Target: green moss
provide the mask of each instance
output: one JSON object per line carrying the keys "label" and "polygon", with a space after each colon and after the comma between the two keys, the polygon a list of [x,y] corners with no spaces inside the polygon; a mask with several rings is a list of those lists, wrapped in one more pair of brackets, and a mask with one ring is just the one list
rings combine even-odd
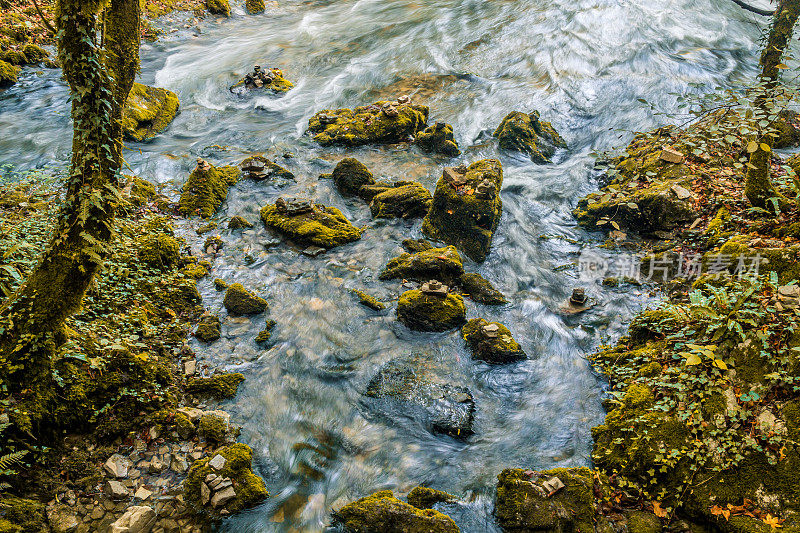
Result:
{"label": "green moss", "polygon": [[378,492],[346,505],[333,515],[336,521],[344,526],[347,531],[354,533],[458,533],[459,529],[450,517],[431,509],[420,510],[395,498],[392,492],[387,490]]}
{"label": "green moss", "polygon": [[239,166],[243,169],[251,166],[264,167],[260,174],[248,173],[248,177],[256,181],[268,179],[273,180],[279,179],[286,180],[295,180],[296,178],[292,172],[269,159],[260,155],[256,155],[245,159]]}
{"label": "green moss", "polygon": [[[184,494],[186,502],[198,512],[210,514],[213,518],[219,518],[221,509],[212,509],[202,504],[202,498],[201,485],[209,474],[214,474],[231,480],[237,496],[223,507],[230,515],[257,504],[270,496],[263,481],[252,472],[252,451],[246,444],[237,443],[218,450],[206,458],[196,461],[192,466],[184,483]],[[208,463],[217,455],[221,455],[225,460],[225,466],[220,470],[216,470]]]}
{"label": "green moss", "polygon": [[771,126],[777,130],[778,137],[774,139],[774,149],[781,149],[795,147],[800,143],[800,123],[796,112],[789,110],[785,110],[781,112],[779,118]]}
{"label": "green moss", "polygon": [[122,121],[123,133],[126,139],[139,142],[149,140],[166,129],[178,113],[179,107],[179,101],[175,93],[162,88],[157,88],[135,83],[129,94],[124,108]]}
{"label": "green moss", "polygon": [[411,290],[402,294],[398,300],[397,311],[397,318],[410,329],[424,331],[446,331],[462,325],[466,320],[466,310],[463,299],[459,294],[449,294],[445,297],[425,294],[419,290]]}
{"label": "green moss", "polygon": [[214,286],[217,291],[221,291],[226,290],[229,286],[229,284],[225,281],[219,278],[216,278],[213,283],[214,283]]}
{"label": "green moss", "polygon": [[459,279],[460,284],[463,292],[476,302],[488,305],[503,305],[509,302],[501,292],[500,292],[487,280],[479,274],[475,273],[463,273]]}
{"label": "green moss", "polygon": [[207,412],[202,415],[198,421],[197,432],[199,436],[209,441],[217,443],[223,443],[227,441],[232,428],[228,422],[227,419],[212,412]]}
{"label": "green moss", "polygon": [[379,276],[380,280],[403,279],[425,282],[431,280],[437,280],[449,284],[456,282],[464,274],[462,258],[454,246],[449,246],[444,248],[434,248],[412,254],[405,253],[398,257],[391,259]]}
{"label": "green moss", "polygon": [[49,57],[48,52],[42,48],[32,43],[28,43],[22,48],[22,52],[26,59],[26,63],[30,64],[34,64],[39,63],[46,61]]}
{"label": "green moss", "polygon": [[135,207],[140,207],[145,204],[154,201],[158,196],[154,185],[148,181],[135,176],[129,176],[126,188],[129,191],[127,197],[128,202]]}
{"label": "green moss", "polygon": [[266,226],[275,229],[297,241],[322,247],[328,249],[358,240],[361,236],[361,230],[353,226],[338,209],[315,204],[312,211],[292,216],[280,212],[276,205],[268,205],[261,209],[260,216]]}
{"label": "green moss", "polygon": [[184,413],[175,413],[174,420],[174,426],[176,431],[181,439],[190,439],[195,434],[196,428],[189,418]]}
{"label": "green moss", "polygon": [[726,226],[731,222],[731,216],[729,210],[725,207],[721,207],[713,219],[709,223],[703,235],[706,237],[708,246],[713,246],[721,240],[730,236],[730,233],[725,233]]}
{"label": "green moss", "polygon": [[272,337],[272,331],[275,327],[277,325],[275,321],[268,319],[265,324],[265,328],[255,337],[255,342],[260,345],[266,345]]}
{"label": "green moss", "polygon": [[359,196],[363,186],[375,184],[375,180],[371,172],[360,162],[356,159],[347,157],[338,162],[331,175],[335,185],[341,194],[348,196]]}
{"label": "green moss", "polygon": [[247,11],[251,14],[257,14],[265,12],[265,4],[264,0],[246,0],[246,5]]}
{"label": "green moss", "polygon": [[234,230],[252,228],[253,224],[249,222],[241,216],[235,216],[230,219],[228,225],[228,229]]}
{"label": "green moss", "polygon": [[210,248],[217,251],[223,248],[224,242],[220,235],[214,235],[206,238],[203,246],[203,250],[205,250],[207,254]]}
{"label": "green moss", "polygon": [[192,172],[183,188],[179,203],[179,211],[185,216],[199,215],[203,218],[209,218],[215,214],[227,197],[228,188],[239,180],[239,170],[235,167],[229,166],[217,168],[212,165],[205,169],[198,165]]}
{"label": "green moss", "polygon": [[257,314],[261,313],[267,310],[268,304],[265,300],[249,292],[240,283],[234,283],[228,287],[224,298],[223,303],[228,313],[234,316]]}
{"label": "green moss", "polygon": [[154,268],[163,269],[169,268],[176,264],[180,258],[180,245],[177,239],[169,235],[162,233],[152,235],[145,235],[139,242],[138,255],[142,262],[147,265]]}
{"label": "green moss", "polygon": [[186,388],[187,392],[196,395],[204,397],[211,397],[217,400],[229,399],[235,396],[239,386],[245,379],[241,373],[221,373],[208,378],[193,378],[188,381]]}
{"label": "green moss", "polygon": [[5,61],[0,60],[0,87],[7,87],[14,84],[18,81],[18,77],[19,69],[15,66]]}
{"label": "green moss", "polygon": [[206,7],[209,12],[213,14],[222,15],[229,18],[231,11],[230,5],[228,0],[206,0]]}
{"label": "green moss", "polygon": [[[455,245],[461,249],[473,260],[482,262],[489,253],[494,233],[498,225],[502,212],[502,202],[499,194],[502,187],[503,177],[502,166],[498,160],[488,159],[473,163],[468,169],[465,179],[466,183],[456,188],[443,177],[438,181],[431,209],[423,222],[422,230],[428,237]],[[483,180],[488,180],[494,190],[486,196],[479,196],[474,192]]]}
{"label": "green moss", "polygon": [[642,511],[633,511],[627,514],[627,519],[628,531],[631,533],[662,533],[662,524],[660,519],[656,516],[654,514]]}
{"label": "green moss", "polygon": [[461,152],[454,137],[452,125],[446,124],[435,124],[418,133],[415,140],[416,144],[424,151],[437,153],[452,157],[457,157]]}
{"label": "green moss", "polygon": [[211,314],[203,316],[200,322],[194,333],[195,337],[204,342],[213,342],[221,337],[221,324],[219,318],[215,315],[209,315]]}
{"label": "green moss", "polygon": [[398,116],[390,117],[381,111],[382,106],[388,102],[380,101],[368,106],[364,106],[351,109],[324,110],[317,113],[309,120],[309,131],[314,134],[313,139],[323,146],[334,145],[356,146],[367,144],[382,144],[402,142],[414,137],[416,133],[425,127],[429,111],[426,106],[407,104],[395,104]]}
{"label": "green moss", "polygon": [[6,531],[10,533],[43,533],[49,530],[45,514],[45,506],[41,503],[37,501],[15,497],[8,495],[3,495],[0,499],[0,532]]}
{"label": "green moss", "polygon": [[718,261],[727,265],[730,272],[734,273],[740,262],[744,260],[744,267],[748,268],[755,263],[761,263],[758,270],[761,275],[773,271],[777,273],[780,283],[784,284],[800,279],[800,245],[788,246],[781,248],[755,248],[751,246],[749,237],[745,235],[736,235],[730,239],[716,251],[706,253],[703,257],[704,272],[708,270],[709,263]]}
{"label": "green moss", "polygon": [[426,487],[419,486],[411,490],[408,495],[407,498],[409,504],[419,509],[430,509],[437,503],[450,502],[457,501],[456,497],[446,492]]}
{"label": "green moss", "polygon": [[513,338],[510,331],[501,323],[493,322],[491,324],[498,329],[489,335],[484,329],[490,323],[481,317],[469,321],[462,329],[462,335],[472,354],[473,359],[481,360],[491,364],[503,364],[526,359],[526,355],[520,346]]}
{"label": "green moss", "polygon": [[375,195],[370,204],[370,209],[374,218],[414,218],[426,216],[433,201],[430,192],[418,182],[400,182],[395,186]]}
{"label": "green moss", "polygon": [[351,292],[356,295],[359,299],[359,303],[365,306],[374,310],[379,311],[385,309],[386,305],[375,298],[369,295],[362,291],[355,289],[354,288]]}
{"label": "green moss", "polygon": [[528,114],[520,112],[510,112],[503,120],[493,135],[498,138],[500,147],[507,150],[520,151],[528,154],[535,163],[542,164],[551,163],[550,159],[555,152],[555,148],[566,148],[566,144],[549,122],[540,122],[539,117],[539,112]]}
{"label": "green moss", "polygon": [[[524,471],[520,469],[506,469],[498,475],[495,515],[499,524],[507,531],[572,531],[576,533],[594,533],[594,521],[597,515],[594,492],[595,482],[595,473],[586,467],[572,469],[555,469],[542,472]],[[551,496],[544,486],[544,482],[556,476],[566,486]]]}

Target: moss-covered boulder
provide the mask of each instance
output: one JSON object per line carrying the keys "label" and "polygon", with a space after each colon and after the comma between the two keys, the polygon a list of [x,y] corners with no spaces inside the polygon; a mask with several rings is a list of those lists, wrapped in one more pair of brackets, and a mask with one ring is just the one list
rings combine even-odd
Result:
{"label": "moss-covered boulder", "polygon": [[420,290],[408,290],[400,296],[397,306],[397,319],[410,329],[420,331],[446,331],[460,326],[466,322],[466,310],[463,298],[456,294],[448,294],[444,296],[427,294]]}
{"label": "moss-covered boulder", "polygon": [[554,532],[571,531],[577,533],[591,533],[595,532],[594,521],[598,514],[595,497],[595,473],[586,467],[573,469],[556,469],[540,472],[518,469],[506,469],[498,475],[495,515],[500,526],[507,532],[523,532],[546,531]]}
{"label": "moss-covered boulder", "polygon": [[403,248],[408,252],[413,254],[419,252],[429,250],[436,247],[434,245],[425,239],[403,239],[402,244]]}
{"label": "moss-covered boulder", "polygon": [[717,249],[706,253],[703,257],[704,273],[715,269],[717,273],[725,271],[738,274],[737,269],[743,274],[747,273],[751,268],[753,272],[767,273],[773,271],[778,275],[778,279],[781,284],[787,284],[800,279],[800,245],[785,246],[783,242],[773,242],[774,246],[762,246],[767,243],[761,242],[759,246],[755,246],[748,235],[734,235]]}
{"label": "moss-covered boulder", "polygon": [[161,88],[147,86],[139,83],[134,83],[126,102],[123,112],[122,123],[123,133],[126,139],[139,142],[151,139],[166,129],[178,113],[179,107],[179,101],[177,95],[171,91]]}
{"label": "moss-covered boulder", "polygon": [[412,280],[423,282],[433,279],[447,283],[451,283],[461,278],[464,273],[462,258],[454,246],[449,246],[442,248],[434,248],[414,253],[404,253],[398,257],[391,259],[379,276],[380,280],[403,279]]}
{"label": "moss-covered boulder", "polygon": [[236,394],[239,386],[245,379],[241,373],[222,373],[206,378],[202,377],[190,379],[186,387],[186,391],[197,396],[213,398],[217,400],[221,400],[233,398]]}
{"label": "moss-covered boulder", "polygon": [[[292,82],[285,78],[282,70],[277,68],[263,69],[259,66],[255,66],[254,70],[246,75],[234,85],[230,87],[230,91],[239,95],[243,95],[250,91],[268,91],[274,94],[280,94],[288,91],[295,86]],[[247,5],[249,11],[251,6],[264,12],[264,0],[249,0]]]}
{"label": "moss-covered boulder", "polygon": [[221,337],[221,324],[219,318],[215,315],[207,314],[202,317],[194,333],[195,338],[207,343],[217,340]]}
{"label": "moss-covered boulder", "polygon": [[395,186],[375,195],[370,204],[370,209],[374,218],[403,218],[408,219],[426,216],[433,201],[430,192],[418,182],[405,182],[398,182]]}
{"label": "moss-covered boulder", "polygon": [[22,49],[22,53],[24,54],[27,64],[37,64],[46,61],[49,57],[49,53],[44,49],[32,43],[27,43]]}
{"label": "moss-covered boulder", "polygon": [[215,167],[202,160],[198,160],[198,164],[192,172],[183,188],[179,202],[179,211],[185,216],[192,216],[197,215],[203,218],[209,218],[215,214],[227,197],[229,187],[239,180],[239,169],[232,166]]}
{"label": "moss-covered boulder", "polygon": [[429,509],[422,510],[414,507],[396,498],[390,490],[378,492],[349,504],[333,514],[335,522],[343,526],[348,533],[458,533],[460,530],[451,518],[437,511]]}
{"label": "moss-covered boulder", "polygon": [[228,223],[228,229],[232,230],[247,229],[252,228],[254,225],[242,217],[237,215],[237,216],[232,217]]}
{"label": "moss-covered boulder", "polygon": [[215,14],[222,15],[226,17],[229,17],[231,13],[231,9],[230,7],[229,0],[206,0],[206,8],[210,13]]}
{"label": "moss-covered boulder", "polygon": [[494,159],[486,159],[474,163],[466,169],[446,169],[437,184],[431,209],[423,222],[422,230],[428,237],[455,245],[462,250],[472,259],[479,262],[484,261],[490,250],[493,237],[502,213],[502,203],[500,196],[503,179],[502,163]]}
{"label": "moss-covered boulder", "polygon": [[259,14],[265,11],[265,0],[246,0],[246,6],[248,13],[253,14]]}
{"label": "moss-covered boulder", "polygon": [[174,237],[165,233],[157,233],[145,235],[138,243],[138,256],[142,262],[149,267],[162,270],[170,268],[176,264],[180,258],[180,242]]}
{"label": "moss-covered boulder", "polygon": [[14,84],[18,81],[18,77],[19,69],[15,66],[5,61],[0,60],[0,88],[4,88],[10,86]]}
{"label": "moss-covered boulder", "polygon": [[262,313],[267,310],[268,304],[266,300],[250,292],[239,283],[233,283],[227,288],[223,303],[224,306],[230,315],[237,316],[249,315]]}
{"label": "moss-covered boulder", "polygon": [[429,375],[425,361],[418,357],[407,360],[393,360],[385,364],[370,381],[363,395],[373,402],[369,405],[392,420],[411,419],[432,433],[441,433],[457,438],[465,438],[472,434],[475,405],[471,392],[466,388],[441,382]]}
{"label": "moss-covered boulder", "polygon": [[369,144],[382,144],[402,142],[413,139],[417,132],[424,129],[427,121],[429,110],[427,106],[380,101],[370,105],[348,109],[324,110],[317,113],[309,120],[309,131],[314,134],[313,139],[323,146],[334,145],[355,146]]}
{"label": "moss-covered boulder", "polygon": [[46,533],[50,531],[45,513],[45,506],[40,502],[33,500],[15,497],[4,493],[0,499],[0,532],[5,533]]}
{"label": "moss-covered boulder", "polygon": [[348,157],[343,159],[337,163],[331,175],[334,183],[341,194],[345,196],[360,196],[362,187],[374,184],[375,180],[372,174],[365,165],[356,159]]}
{"label": "moss-covered boulder", "polygon": [[504,295],[493,286],[489,281],[479,274],[475,273],[465,273],[460,276],[459,281],[462,292],[470,297],[473,301],[487,305],[503,305],[509,302]]}
{"label": "moss-covered boulder", "polygon": [[409,504],[419,509],[431,509],[437,503],[443,503],[457,501],[456,497],[446,492],[427,487],[419,486],[411,490],[407,496],[407,500]]}
{"label": "moss-covered boulder", "polygon": [[457,157],[461,152],[454,137],[452,125],[443,123],[438,123],[429,126],[424,130],[418,133],[415,142],[423,151],[441,154],[451,157]]}
{"label": "moss-covered boulder", "polygon": [[308,210],[294,211],[282,207],[279,199],[275,205],[268,205],[263,208],[260,213],[261,218],[266,227],[274,229],[298,242],[313,245],[328,249],[358,240],[361,236],[361,230],[353,226],[338,209],[317,204],[309,203]]}
{"label": "moss-covered boulder", "polygon": [[252,450],[245,444],[237,443],[219,449],[208,457],[196,461],[189,471],[184,486],[184,495],[186,503],[198,513],[206,514],[215,519],[235,513],[258,504],[270,496],[262,479],[255,475],[252,470]]}
{"label": "moss-covered boulder", "polygon": [[513,338],[509,330],[503,324],[496,322],[489,322],[482,318],[477,318],[469,321],[462,329],[462,334],[472,354],[473,359],[481,360],[491,364],[503,364],[526,359],[526,355],[520,346]]}
{"label": "moss-covered boulder", "polygon": [[541,121],[539,113],[535,111],[530,114],[519,112],[510,112],[503,120],[493,135],[498,138],[500,147],[507,150],[518,151],[528,154],[533,162],[540,164],[547,164],[557,148],[567,148],[566,144],[549,122]]}
{"label": "moss-covered boulder", "polygon": [[269,319],[266,320],[264,329],[258,333],[255,339],[255,343],[262,347],[267,345],[272,338],[273,330],[277,324],[274,320]]}

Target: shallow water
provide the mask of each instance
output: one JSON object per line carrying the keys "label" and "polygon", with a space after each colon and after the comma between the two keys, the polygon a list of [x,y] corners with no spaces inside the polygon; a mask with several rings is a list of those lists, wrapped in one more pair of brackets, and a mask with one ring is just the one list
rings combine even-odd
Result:
{"label": "shallow water", "polygon": [[[254,448],[257,468],[273,496],[268,502],[223,524],[223,532],[321,531],[330,511],[359,496],[387,487],[402,493],[422,483],[464,496],[471,504],[446,507],[464,532],[493,531],[491,512],[495,476],[505,467],[546,468],[589,464],[590,428],[602,422],[603,381],[594,375],[585,357],[600,344],[621,335],[632,314],[650,301],[646,289],[587,287],[601,305],[581,317],[564,318],[554,311],[578,281],[574,264],[581,250],[598,242],[577,227],[569,212],[580,197],[594,189],[591,151],[623,145],[632,131],[646,129],[664,120],[636,100],[643,97],[664,111],[674,109],[674,94],[715,88],[753,77],[761,22],[726,0],[636,0],[452,1],[282,1],[260,16],[247,16],[239,9],[230,20],[211,19],[142,48],[142,81],[171,89],[180,96],[182,111],[167,132],[148,144],[131,145],[126,155],[132,171],[177,192],[199,155],[215,163],[237,163],[247,154],[262,151],[297,174],[297,182],[280,184],[240,182],[217,217],[222,223],[235,213],[257,223],[259,207],[281,195],[306,196],[341,209],[354,223],[368,228],[361,240],[311,260],[284,244],[265,249],[272,235],[259,224],[244,232],[221,231],[226,246],[214,260],[213,275],[199,283],[206,307],[225,316],[221,296],[210,283],[216,277],[239,282],[267,297],[276,326],[273,347],[261,351],[253,342],[265,318],[223,320],[223,338],[209,346],[195,345],[199,358],[210,366],[242,371],[248,376],[237,397],[225,406],[243,427],[241,439]],[[374,221],[361,200],[344,200],[321,175],[346,154],[358,157],[377,175],[416,179],[432,190],[443,166],[455,163],[406,148],[321,149],[302,135],[308,118],[318,109],[359,105],[408,92],[409,83],[426,83],[414,100],[431,105],[431,120],[451,123],[464,153],[457,162],[499,156],[505,168],[503,217],[487,262],[466,268],[481,273],[509,297],[511,304],[497,309],[468,302],[468,316],[503,321],[532,358],[524,363],[492,367],[471,361],[458,332],[419,335],[398,324],[391,308],[380,315],[358,305],[348,291],[358,287],[388,302],[403,292],[399,282],[378,282],[377,275],[388,259],[400,253],[400,240],[420,236],[419,221]],[[477,403],[475,435],[463,442],[432,434],[398,412],[388,418],[365,403],[360,393],[383,362],[420,353],[443,380],[470,388]],[[70,137],[65,88],[54,71],[30,72],[16,86],[0,95],[0,161],[29,169],[68,160]],[[537,166],[522,157],[500,152],[486,136],[510,110],[535,110],[553,123],[571,146],[552,165]],[[282,68],[297,87],[283,97],[237,98],[226,89],[255,63]],[[196,222],[181,229],[198,255],[204,239],[193,233]],[[300,465],[319,462],[328,457],[312,477]]]}

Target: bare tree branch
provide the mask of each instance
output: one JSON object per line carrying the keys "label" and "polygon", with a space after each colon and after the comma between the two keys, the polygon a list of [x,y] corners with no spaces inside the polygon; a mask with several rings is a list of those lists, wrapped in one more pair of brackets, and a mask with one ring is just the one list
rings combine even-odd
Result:
{"label": "bare tree branch", "polygon": [[40,16],[41,20],[48,30],[52,32],[54,35],[57,33],[54,27],[50,23],[45,16],[36,0],[33,0],[33,3],[37,12]]}
{"label": "bare tree branch", "polygon": [[766,10],[755,7],[748,4],[741,0],[731,0],[736,4],[744,9],[757,14],[764,16],[773,16],[775,13],[775,11]]}

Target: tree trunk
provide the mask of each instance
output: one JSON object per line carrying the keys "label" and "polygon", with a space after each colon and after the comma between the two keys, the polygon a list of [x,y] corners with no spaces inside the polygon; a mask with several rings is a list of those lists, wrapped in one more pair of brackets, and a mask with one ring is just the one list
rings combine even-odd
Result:
{"label": "tree trunk", "polygon": [[101,48],[97,41],[99,14],[105,4],[87,0],[57,0],[56,20],[59,29],[58,52],[72,97],[73,147],[70,175],[66,184],[66,193],[52,238],[38,265],[19,289],[0,307],[0,377],[10,393],[22,393],[32,422],[45,419],[48,401],[53,397],[52,362],[57,349],[65,340],[64,321],[79,308],[84,295],[100,265],[113,234],[113,223],[118,194],[116,188],[122,161],[122,143],[121,124],[122,110],[133,82],[138,65],[140,0],[112,0],[106,8],[106,48]]}
{"label": "tree trunk", "polygon": [[[766,44],[761,56],[760,65],[762,70],[760,78],[763,85],[760,89],[765,93],[763,97],[757,99],[755,103],[756,111],[764,116],[771,114],[767,103],[770,97],[770,93],[776,87],[783,55],[791,39],[795,25],[800,15],[800,0],[781,0],[775,13]],[[771,197],[786,201],[773,186],[770,179],[770,165],[775,137],[768,133],[760,134],[756,140],[758,146],[750,156],[749,165],[746,172],[745,195],[753,206],[767,209]]]}

